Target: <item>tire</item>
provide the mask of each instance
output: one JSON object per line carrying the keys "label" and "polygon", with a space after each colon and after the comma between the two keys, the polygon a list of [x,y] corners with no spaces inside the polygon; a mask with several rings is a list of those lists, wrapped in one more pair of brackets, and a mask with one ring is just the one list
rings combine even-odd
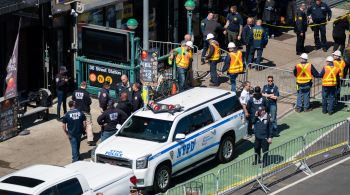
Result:
{"label": "tire", "polygon": [[[162,193],[166,192],[168,189],[170,185],[171,179],[171,171],[169,167],[165,165],[159,165],[156,170],[154,178],[153,190],[157,193],[161,192]],[[167,177],[167,182],[164,182],[163,178]],[[162,181],[163,179],[163,183]]]}
{"label": "tire", "polygon": [[226,136],[224,137],[223,137],[220,143],[220,146],[217,155],[217,159],[218,159],[220,163],[226,163],[232,161],[234,157],[235,146],[235,142],[233,137],[231,136]]}

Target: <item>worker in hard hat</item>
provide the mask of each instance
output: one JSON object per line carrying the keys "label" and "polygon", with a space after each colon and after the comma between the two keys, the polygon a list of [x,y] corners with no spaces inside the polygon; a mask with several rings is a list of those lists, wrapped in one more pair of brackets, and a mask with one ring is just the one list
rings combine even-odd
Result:
{"label": "worker in hard hat", "polygon": [[185,44],[180,47],[174,49],[170,54],[168,61],[169,65],[173,63],[173,59],[175,58],[175,62],[177,70],[177,74],[179,86],[179,91],[183,91],[186,87],[186,78],[187,72],[190,66],[192,59],[192,55],[193,55],[191,50],[193,49],[193,45],[192,41],[186,41]]}
{"label": "worker in hard hat", "polygon": [[308,63],[308,56],[306,53],[302,53],[300,57],[301,58],[301,62],[295,66],[293,71],[295,78],[296,76],[297,92],[297,103],[295,109],[296,112],[300,112],[302,111],[306,112],[311,111],[310,104],[310,90],[312,85],[312,81],[314,77],[318,77],[319,73],[311,63]]}
{"label": "worker in hard hat", "polygon": [[345,62],[342,58],[342,55],[340,51],[338,50],[336,50],[336,51],[332,53],[334,60],[333,62],[334,66],[339,68],[339,72],[340,82],[338,82],[337,95],[337,96],[336,100],[339,101],[340,99],[340,93],[341,87],[343,84],[343,80],[341,79],[345,79],[348,71],[348,67],[347,67]]}
{"label": "worker in hard hat", "polygon": [[228,45],[228,49],[229,53],[226,57],[225,59],[225,63],[222,71],[224,72],[227,71],[227,73],[230,79],[231,85],[231,91],[236,92],[236,80],[239,74],[241,74],[244,72],[244,68],[243,61],[242,52],[238,50],[235,44],[236,43],[230,42]]}
{"label": "worker in hard hat", "polygon": [[337,85],[339,81],[339,72],[340,72],[338,67],[334,66],[334,62],[333,64],[334,59],[331,55],[326,58],[326,64],[323,68],[320,74],[320,76],[322,79],[322,111],[324,114],[329,113],[327,114],[332,115],[334,111],[334,106],[337,87]]}
{"label": "worker in hard hat", "polygon": [[212,82],[208,85],[213,86],[219,86],[219,83],[217,71],[217,63],[219,62],[220,58],[220,46],[218,42],[213,38],[215,38],[213,34],[212,33],[208,33],[206,40],[207,39],[209,43],[209,48],[208,48],[206,56],[205,57],[207,61],[208,59],[210,66],[210,74],[211,78],[210,82]]}

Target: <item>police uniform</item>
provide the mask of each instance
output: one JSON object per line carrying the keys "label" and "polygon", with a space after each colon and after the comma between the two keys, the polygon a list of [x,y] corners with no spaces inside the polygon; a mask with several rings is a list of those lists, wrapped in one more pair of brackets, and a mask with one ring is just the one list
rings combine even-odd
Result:
{"label": "police uniform", "polygon": [[334,110],[335,99],[337,87],[337,85],[339,81],[339,68],[333,65],[327,65],[325,66],[324,66],[320,74],[320,77],[322,77],[322,111],[324,114],[328,113],[329,115],[333,114]]}
{"label": "police uniform", "polygon": [[[314,31],[314,35],[315,45],[318,49],[322,47],[325,51],[327,48],[326,29],[326,25],[327,19],[330,20],[332,16],[332,12],[328,5],[326,3],[322,2],[318,6],[315,2],[312,6],[311,5],[307,11],[307,16],[311,16],[313,23],[317,26],[313,26],[312,29]],[[321,41],[320,43],[320,39],[319,34],[321,34]]]}
{"label": "police uniform", "polygon": [[220,46],[218,42],[216,40],[210,39],[209,42],[209,49],[207,52],[206,59],[209,60],[210,67],[210,71],[211,81],[214,85],[214,86],[218,86],[219,84],[219,82],[217,72],[217,63],[219,62],[220,58]]}
{"label": "police uniform", "polygon": [[253,63],[255,52],[257,52],[256,64],[260,64],[261,63],[261,59],[264,47],[267,45],[268,41],[268,36],[266,30],[261,26],[254,26],[251,31],[250,33],[250,37],[249,38],[251,47],[250,48],[248,59],[248,64]]}
{"label": "police uniform", "polygon": [[266,113],[262,116],[255,116],[254,114],[254,118],[252,122],[254,126],[255,142],[254,142],[255,160],[255,164],[261,162],[261,149],[263,153],[263,162],[264,166],[267,165],[267,153],[266,153],[269,149],[269,144],[267,139],[272,138],[272,126],[270,118],[270,114]]}
{"label": "police uniform", "polygon": [[229,13],[226,18],[229,22],[229,25],[227,29],[228,35],[227,33],[228,41],[229,42],[234,42],[238,47],[238,38],[237,38],[239,34],[240,29],[243,24],[243,19],[241,15],[237,12],[238,13]]}
{"label": "police uniform", "polygon": [[57,103],[57,117],[60,118],[60,113],[62,102],[63,104],[63,110],[65,114],[67,112],[66,101],[67,96],[67,92],[69,88],[68,84],[69,83],[65,80],[68,79],[68,78],[65,71],[61,73],[57,74],[55,79],[56,83],[56,89],[58,102]]}
{"label": "police uniform", "polygon": [[302,108],[302,101],[304,104],[304,111],[309,111],[310,107],[309,109],[310,103],[309,105],[310,99],[310,91],[312,84],[312,80],[314,77],[318,78],[318,73],[317,71],[311,63],[298,63],[294,68],[293,72],[295,77],[296,77],[297,91],[297,102],[296,109],[299,113],[300,112]]}
{"label": "police uniform", "polygon": [[116,133],[117,129],[116,128],[117,124],[123,124],[123,123],[127,118],[127,116],[122,110],[115,108],[112,107],[103,112],[98,118],[97,121],[99,125],[103,126],[101,134],[101,142]]}
{"label": "police uniform", "polygon": [[[297,36],[296,49],[297,56],[306,51],[305,50],[304,45],[307,28],[307,20],[306,13],[303,11],[299,9],[298,9],[296,13],[295,20],[295,28],[294,30]],[[302,36],[299,34],[303,33],[303,35]]]}
{"label": "police uniform", "polygon": [[[265,107],[267,111],[268,105],[266,98],[260,94],[261,95],[254,94],[248,101],[247,105],[247,109],[249,113],[250,117],[251,124],[249,125],[253,125],[252,122],[254,121],[256,112],[263,107]],[[250,131],[254,130],[252,126],[248,127],[249,130]],[[249,135],[249,132],[248,133]]]}
{"label": "police uniform", "polygon": [[79,160],[80,151],[79,153],[81,138],[81,137],[84,131],[84,121],[86,121],[86,117],[85,116],[82,112],[77,109],[72,109],[66,113],[62,119],[62,122],[67,125],[69,139],[71,144],[72,154],[72,161],[74,162]]}
{"label": "police uniform", "polygon": [[109,95],[109,91],[108,89],[102,88],[99,93],[98,95],[99,103],[100,108],[104,111],[107,109],[107,105],[109,100],[111,99]]}
{"label": "police uniform", "polygon": [[234,52],[229,52],[225,59],[225,63],[224,65],[223,72],[227,70],[228,75],[230,79],[231,85],[231,91],[237,92],[236,91],[236,80],[239,74],[243,73],[244,71],[243,60],[242,53],[241,51],[238,51]]}
{"label": "police uniform", "polygon": [[133,93],[132,104],[133,112],[134,112],[139,109],[143,107],[143,101],[141,93],[142,95],[142,91],[138,90],[140,91],[134,91]]}
{"label": "police uniform", "polygon": [[92,123],[92,117],[90,113],[90,106],[92,102],[91,99],[90,95],[85,89],[81,88],[79,88],[73,92],[72,99],[74,102],[75,100],[75,108],[83,112],[86,117],[86,126],[87,140],[90,145],[91,145],[94,140],[93,134]]}
{"label": "police uniform", "polygon": [[117,105],[117,108],[125,112],[128,117],[131,115],[133,108],[132,104],[128,100],[126,101],[119,101]]}
{"label": "police uniform", "polygon": [[[273,132],[276,137],[277,133],[277,100],[272,99],[268,98],[267,99],[268,105],[268,109],[270,114],[272,127],[273,128]],[[272,94],[277,97],[279,97],[279,90],[277,86],[274,83],[271,85],[268,84],[263,87],[262,93],[265,94]]]}
{"label": "police uniform", "polygon": [[118,83],[117,82],[116,89],[116,99],[120,99],[118,98],[120,97],[121,93],[126,92],[128,94],[128,98],[130,102],[132,99],[132,85],[129,81],[125,86],[122,82]]}

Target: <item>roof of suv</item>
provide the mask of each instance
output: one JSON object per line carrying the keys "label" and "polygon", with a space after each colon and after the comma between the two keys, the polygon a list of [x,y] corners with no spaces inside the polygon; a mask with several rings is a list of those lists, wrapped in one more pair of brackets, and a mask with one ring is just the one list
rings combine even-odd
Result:
{"label": "roof of suv", "polygon": [[235,93],[225,90],[213,88],[197,87],[180,93],[170,97],[158,102],[158,103],[163,104],[171,104],[175,105],[178,104],[182,106],[183,107],[182,111],[174,113],[175,114],[165,113],[154,113],[150,110],[144,110],[146,111],[141,110],[136,113],[135,115],[149,118],[154,118],[156,119],[172,121],[173,120],[179,115],[183,113],[187,110],[212,100],[216,98]]}

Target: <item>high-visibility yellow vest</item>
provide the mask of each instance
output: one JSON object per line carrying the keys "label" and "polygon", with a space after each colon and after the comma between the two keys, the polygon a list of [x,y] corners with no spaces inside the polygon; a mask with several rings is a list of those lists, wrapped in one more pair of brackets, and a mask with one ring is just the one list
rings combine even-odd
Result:
{"label": "high-visibility yellow vest", "polygon": [[340,59],[342,60],[334,60],[333,62],[334,66],[339,68],[339,77],[342,79],[344,76],[344,69],[346,65],[344,60]]}
{"label": "high-visibility yellow vest", "polygon": [[189,67],[190,63],[190,58],[192,57],[190,53],[188,52],[185,53],[185,48],[183,47],[181,47],[181,54],[177,54],[176,59],[176,65],[181,68],[187,69]]}
{"label": "high-visibility yellow vest", "polygon": [[235,74],[242,73],[243,71],[243,65],[242,52],[240,51],[235,52],[237,53],[231,52],[229,52],[230,60],[230,65],[228,71],[229,74]]}
{"label": "high-visibility yellow vest", "polygon": [[325,73],[322,79],[322,86],[336,86],[337,84],[337,77],[336,77],[339,73],[339,69],[338,67],[326,65],[327,66],[324,66]]}
{"label": "high-visibility yellow vest", "polygon": [[[210,45],[214,47],[214,51],[213,55],[208,59],[210,60],[219,60],[220,58],[220,49],[219,44],[218,42],[214,40],[211,40],[209,41]],[[209,52],[209,48],[207,52],[208,54]]]}
{"label": "high-visibility yellow vest", "polygon": [[302,84],[310,82],[313,79],[311,69],[311,64],[309,63],[305,63],[307,64],[297,64],[296,67],[297,72],[296,77],[296,81],[298,84]]}

